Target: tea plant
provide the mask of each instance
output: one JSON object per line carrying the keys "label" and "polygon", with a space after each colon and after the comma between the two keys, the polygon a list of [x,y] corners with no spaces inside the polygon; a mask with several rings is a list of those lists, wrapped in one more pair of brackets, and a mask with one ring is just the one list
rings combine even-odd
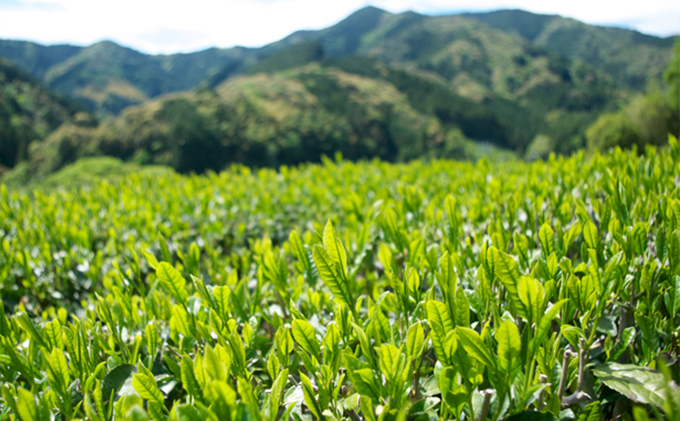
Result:
{"label": "tea plant", "polygon": [[673,137],[667,150],[646,149],[644,156],[617,150],[605,156],[552,158],[547,162],[463,163],[440,161],[398,164],[327,161],[323,164],[252,172],[243,166],[207,176],[132,176],[122,181],[68,191],[20,193],[0,190],[0,287],[4,302],[0,318],[0,419],[28,421],[47,420],[349,420],[670,419],[680,418],[679,364],[680,272],[680,148]]}

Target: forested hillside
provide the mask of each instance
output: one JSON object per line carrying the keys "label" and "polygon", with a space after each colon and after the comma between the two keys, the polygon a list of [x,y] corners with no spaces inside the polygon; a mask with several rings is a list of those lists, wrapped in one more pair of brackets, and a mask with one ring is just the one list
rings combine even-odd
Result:
{"label": "forested hillside", "polygon": [[85,113],[81,113],[75,118],[78,111],[82,111],[82,107],[67,99],[53,93],[32,77],[5,60],[0,59],[0,174],[7,168],[11,168],[20,161],[28,158],[30,144],[34,141],[40,141],[64,122],[73,121],[82,124],[92,119]]}
{"label": "forested hillside", "polygon": [[13,41],[0,41],[0,56],[10,60],[61,93],[84,100],[92,110],[101,114],[117,114],[125,107],[166,93],[194,89],[207,80],[214,84],[236,74],[242,73],[275,52],[302,41],[318,41],[327,57],[356,55],[373,57],[386,62],[436,74],[471,96],[482,95],[490,91],[511,94],[529,82],[541,77],[543,62],[531,59],[552,54],[550,66],[571,68],[575,59],[607,74],[616,85],[641,90],[650,79],[659,80],[669,61],[673,40],[644,35],[630,30],[592,26],[574,20],[519,11],[509,11],[432,17],[410,12],[394,14],[370,6],[358,11],[336,25],[323,30],[297,32],[282,40],[258,49],[240,48],[221,49],[215,48],[193,53],[151,56],[108,42],[101,42],[88,47],[64,46],[44,46],[29,42]]}
{"label": "forested hillside", "polygon": [[[9,168],[24,159],[23,175],[38,179],[84,156],[109,155],[140,164],[165,164],[181,172],[218,170],[235,161],[257,167],[316,161],[339,150],[350,159],[375,158],[397,161],[420,157],[475,158],[488,153],[535,158],[554,152],[567,154],[587,146],[602,148],[618,144],[607,139],[628,137],[623,146],[665,143],[665,132],[672,129],[673,108],[666,100],[662,90],[651,97],[640,97],[650,86],[665,90],[662,76],[672,58],[672,41],[623,29],[599,27],[556,16],[538,15],[516,10],[444,16],[426,16],[411,12],[395,14],[367,6],[330,28],[316,31],[300,31],[262,48],[207,49],[196,53],[152,56],[107,41],[86,47],[46,46],[17,41],[0,41],[0,56],[25,69],[59,94],[47,94],[51,99],[65,94],[101,118],[101,125],[85,113],[78,122],[68,117],[50,119],[50,124],[29,124],[36,134],[29,134],[9,145],[2,164]],[[659,128],[654,130],[608,125],[613,118]],[[597,120],[633,106],[628,116]],[[27,143],[47,138],[29,151]],[[4,114],[20,115],[18,109]]]}
{"label": "forested hillside", "polygon": [[669,62],[669,53],[674,43],[673,37],[661,38],[622,28],[594,26],[572,19],[568,19],[557,16],[538,15],[519,10],[505,10],[493,12],[462,15],[480,21],[500,30],[517,33],[537,46],[560,54],[570,59],[576,59],[586,62],[595,68],[609,74],[616,83],[636,89],[643,89],[650,80],[660,81],[663,73]]}
{"label": "forested hillside", "polygon": [[[32,174],[45,175],[81,157],[96,155],[109,155],[143,164],[169,165],[181,172],[218,170],[230,163],[241,163],[252,166],[276,166],[318,161],[323,154],[330,156],[337,150],[350,159],[378,158],[390,161],[401,161],[423,157],[478,158],[482,153],[482,147],[510,151],[531,151],[537,130],[559,140],[559,148],[567,152],[581,146],[582,138],[578,136],[595,118],[594,107],[604,110],[614,99],[605,82],[559,82],[523,93],[523,107],[497,94],[479,102],[463,96],[441,81],[391,67],[370,58],[317,59],[304,65],[294,60],[290,69],[281,68],[283,60],[270,63],[279,70],[268,72],[265,60],[258,72],[233,77],[213,88],[203,88],[191,93],[174,94],[125,110],[119,118],[105,121],[97,129],[65,125],[53,133],[31,157],[29,163]],[[303,57],[307,55],[295,45],[296,55]],[[550,109],[555,116],[550,120],[545,114]],[[307,50],[315,51],[315,44],[307,44]]]}

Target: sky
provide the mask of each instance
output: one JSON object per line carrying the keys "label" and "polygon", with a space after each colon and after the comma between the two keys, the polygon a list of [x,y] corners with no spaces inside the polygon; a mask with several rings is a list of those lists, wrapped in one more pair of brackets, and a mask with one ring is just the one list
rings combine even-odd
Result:
{"label": "sky", "polygon": [[211,47],[231,47],[236,45],[256,47],[278,40],[299,29],[320,29],[336,23],[355,11],[370,4],[395,13],[411,10],[432,15],[455,13],[463,11],[484,11],[512,8],[522,9],[537,13],[556,14],[594,24],[624,27],[659,36],[680,35],[680,0],[615,1],[587,0],[556,1],[550,0],[266,0],[195,0],[179,2],[159,0],[0,0],[0,39],[29,40],[44,44],[61,44],[88,45],[106,39],[150,54],[163,54],[195,51]]}

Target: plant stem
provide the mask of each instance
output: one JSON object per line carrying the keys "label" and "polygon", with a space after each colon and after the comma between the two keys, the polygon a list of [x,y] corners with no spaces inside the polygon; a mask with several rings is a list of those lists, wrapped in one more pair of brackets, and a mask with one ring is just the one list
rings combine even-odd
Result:
{"label": "plant stem", "polygon": [[[538,398],[537,407],[539,411],[542,411],[545,405],[545,389],[542,389],[540,393]],[[541,374],[539,378],[541,384],[546,384],[548,379],[548,378],[545,374]]]}
{"label": "plant stem", "polygon": [[481,392],[484,398],[481,410],[478,416],[477,421],[485,421],[488,415],[490,407],[491,397],[495,391],[492,389],[487,389]]}
{"label": "plant stem", "polygon": [[569,363],[572,356],[574,355],[572,351],[566,350],[564,354],[562,367],[562,371],[558,391],[558,398],[561,402],[563,396],[566,389],[568,374]]}

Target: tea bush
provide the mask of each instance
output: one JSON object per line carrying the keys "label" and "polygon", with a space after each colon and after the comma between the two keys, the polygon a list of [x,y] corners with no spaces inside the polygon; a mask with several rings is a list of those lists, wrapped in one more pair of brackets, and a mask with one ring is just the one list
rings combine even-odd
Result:
{"label": "tea bush", "polygon": [[92,421],[125,420],[421,420],[677,419],[680,414],[679,370],[680,278],[680,152],[676,139],[666,149],[648,148],[643,156],[618,150],[605,155],[552,158],[545,162],[467,163],[441,161],[389,164],[377,161],[356,163],[325,159],[323,164],[252,171],[240,166],[202,176],[136,174],[69,189],[22,192],[0,189],[0,288],[4,310],[0,314],[0,419],[25,421],[87,419]]}

